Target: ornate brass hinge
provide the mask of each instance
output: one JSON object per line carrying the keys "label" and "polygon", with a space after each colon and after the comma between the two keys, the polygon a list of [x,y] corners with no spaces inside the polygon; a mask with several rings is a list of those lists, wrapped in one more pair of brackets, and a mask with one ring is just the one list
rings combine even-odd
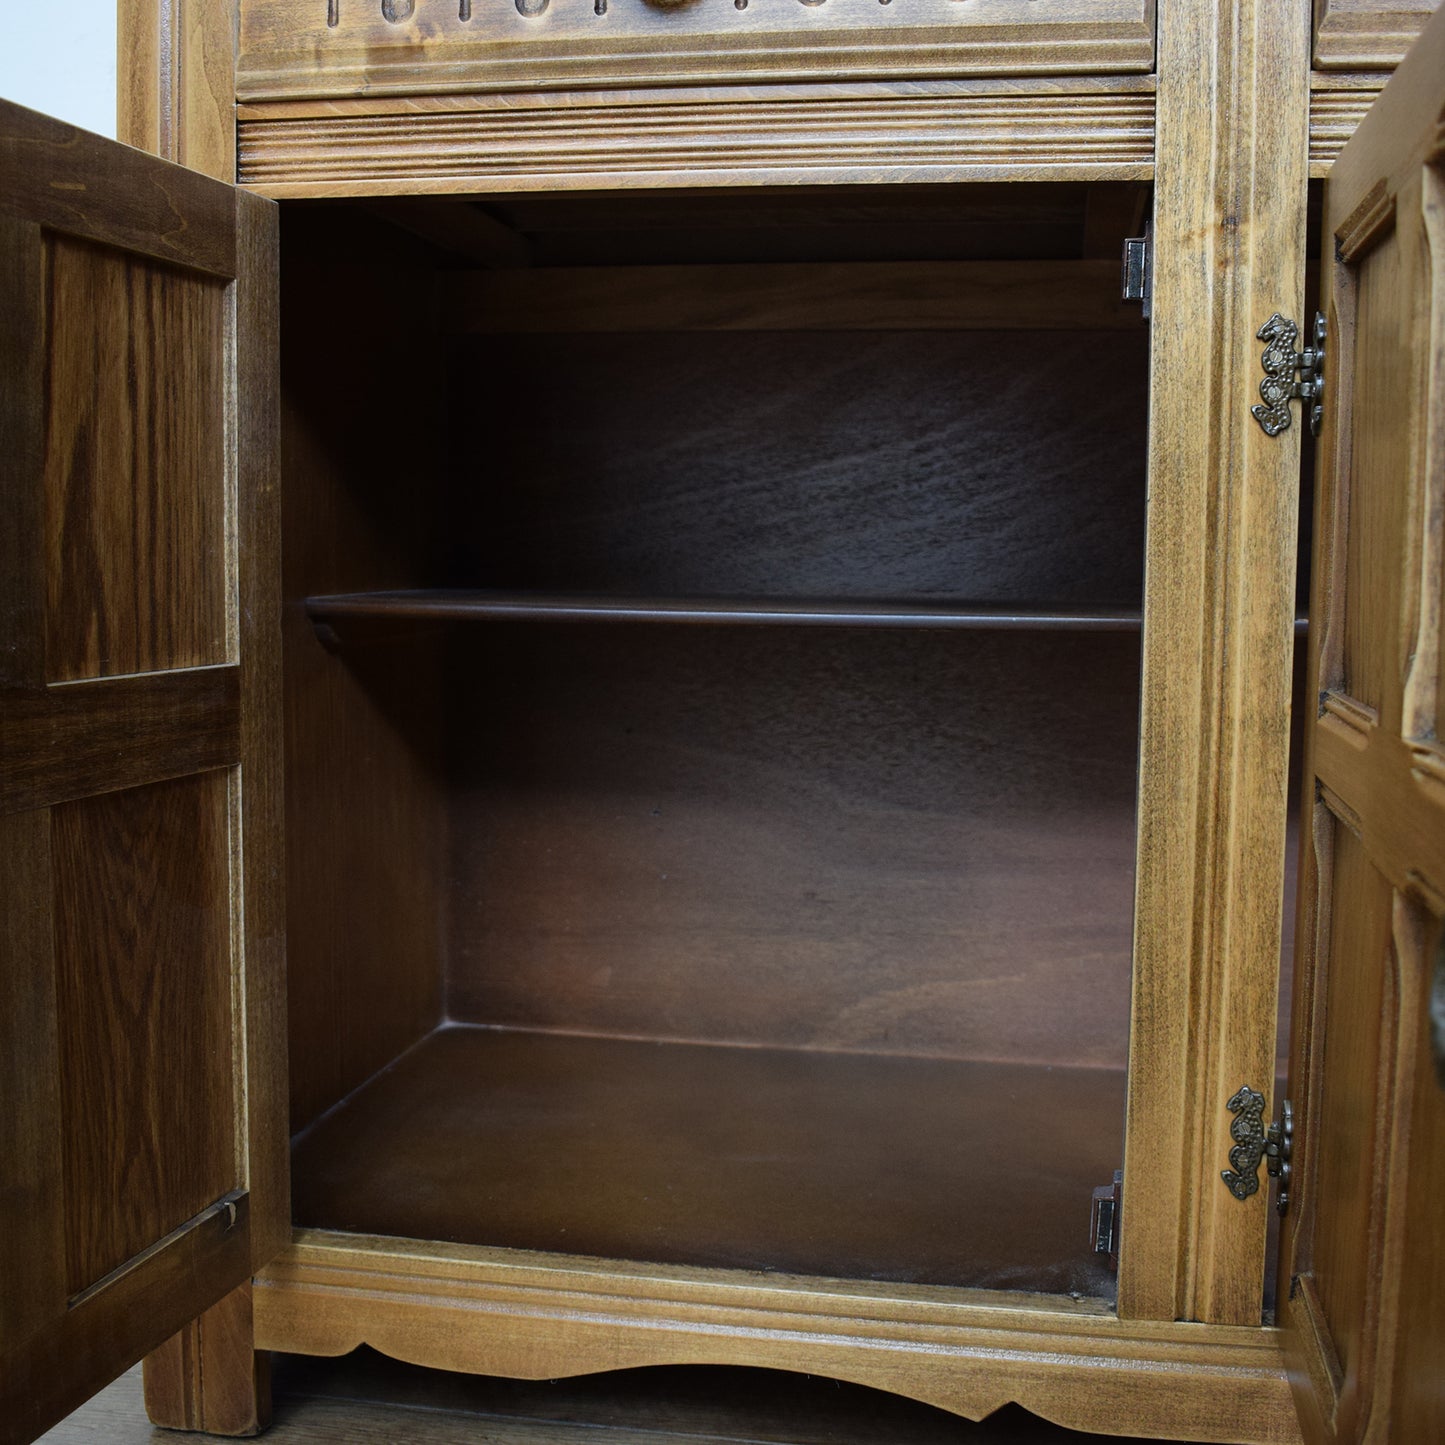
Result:
{"label": "ornate brass hinge", "polygon": [[1245,1085],[1229,1101],[1227,1107],[1235,1116],[1230,1132],[1235,1142],[1229,1153],[1230,1167],[1220,1175],[1235,1199],[1246,1200],[1259,1189],[1258,1171],[1261,1160],[1266,1162],[1267,1172],[1280,1180],[1276,1206],[1281,1216],[1286,1213],[1289,1202],[1293,1132],[1293,1110],[1291,1100],[1283,1100],[1280,1122],[1264,1127],[1265,1096]]}
{"label": "ornate brass hinge", "polygon": [[1291,426],[1290,399],[1300,398],[1306,406],[1311,433],[1318,437],[1322,425],[1326,329],[1325,316],[1317,311],[1314,321],[1314,345],[1301,352],[1295,350],[1299,329],[1297,323],[1275,312],[1257,333],[1257,338],[1267,342],[1260,361],[1266,376],[1258,385],[1262,403],[1252,405],[1251,412],[1267,435],[1273,438]]}

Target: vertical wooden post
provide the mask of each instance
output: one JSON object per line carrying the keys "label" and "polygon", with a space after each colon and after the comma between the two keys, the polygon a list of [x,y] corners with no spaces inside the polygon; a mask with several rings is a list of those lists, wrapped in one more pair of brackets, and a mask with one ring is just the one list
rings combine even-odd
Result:
{"label": "vertical wooden post", "polygon": [[124,142],[228,182],[234,182],[236,169],[235,74],[238,16],[236,0],[125,0],[117,7],[118,41],[117,137]]}
{"label": "vertical wooden post", "polygon": [[1308,148],[1309,0],[1173,0],[1159,7],[1152,383],[1134,986],[1119,1305],[1122,1317],[1259,1323],[1268,1190],[1241,1204],[1219,1180],[1230,1148],[1228,1099],[1243,1083],[1272,1095],[1288,774],[1289,714],[1301,423],[1271,440],[1250,415],[1261,373],[1258,328],[1276,309],[1306,325],[1302,314]]}

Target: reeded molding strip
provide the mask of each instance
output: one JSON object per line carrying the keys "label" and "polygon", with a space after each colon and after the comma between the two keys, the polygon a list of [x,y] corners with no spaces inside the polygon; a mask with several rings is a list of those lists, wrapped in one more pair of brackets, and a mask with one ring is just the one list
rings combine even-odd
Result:
{"label": "reeded molding strip", "polygon": [[811,95],[761,99],[743,90],[723,101],[606,96],[543,104],[484,96],[440,106],[420,101],[379,114],[363,103],[297,107],[244,107],[240,124],[239,181],[269,196],[291,197],[674,185],[1016,179],[1061,180],[1149,180],[1153,171],[1154,97],[1150,92],[920,93],[907,91],[864,98]]}
{"label": "reeded molding strip", "polygon": [[1320,179],[1327,175],[1334,160],[1354,132],[1382,88],[1384,76],[1375,75],[1368,77],[1348,77],[1352,83],[1344,86],[1312,89],[1310,100],[1310,177]]}

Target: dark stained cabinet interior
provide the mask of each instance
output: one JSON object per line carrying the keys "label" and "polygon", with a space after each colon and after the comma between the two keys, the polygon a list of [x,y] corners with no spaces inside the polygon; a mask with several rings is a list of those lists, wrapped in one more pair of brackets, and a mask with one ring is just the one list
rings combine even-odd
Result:
{"label": "dark stained cabinet interior", "polygon": [[[1109,1296],[1113,1276],[1087,1249],[1090,1193],[1120,1166],[1129,1009],[1148,331],[1118,300],[1114,256],[1147,191],[1122,185],[505,199],[486,209],[515,230],[532,266],[478,271],[359,206],[285,208],[282,257],[289,940],[294,1217],[299,1226],[705,1266]],[[966,292],[936,317],[919,290],[1003,276],[1008,305],[971,316]],[[1079,292],[1061,326],[1049,310],[1061,287]]]}

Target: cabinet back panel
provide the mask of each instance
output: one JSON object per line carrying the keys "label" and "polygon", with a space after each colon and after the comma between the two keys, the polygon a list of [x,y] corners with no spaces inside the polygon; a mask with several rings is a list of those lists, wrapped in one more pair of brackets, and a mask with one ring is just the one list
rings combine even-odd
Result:
{"label": "cabinet back panel", "polygon": [[1120,1066],[1127,1050],[1139,647],[1126,636],[619,629],[512,625],[458,641],[448,1001],[453,1019],[545,1029],[1010,1060]]}
{"label": "cabinet back panel", "polygon": [[458,341],[453,414],[457,423],[457,546],[452,585],[671,594],[941,596],[977,601],[1131,604],[1141,596],[1144,515],[1147,337],[1128,333],[1065,332],[807,333],[491,336]]}

